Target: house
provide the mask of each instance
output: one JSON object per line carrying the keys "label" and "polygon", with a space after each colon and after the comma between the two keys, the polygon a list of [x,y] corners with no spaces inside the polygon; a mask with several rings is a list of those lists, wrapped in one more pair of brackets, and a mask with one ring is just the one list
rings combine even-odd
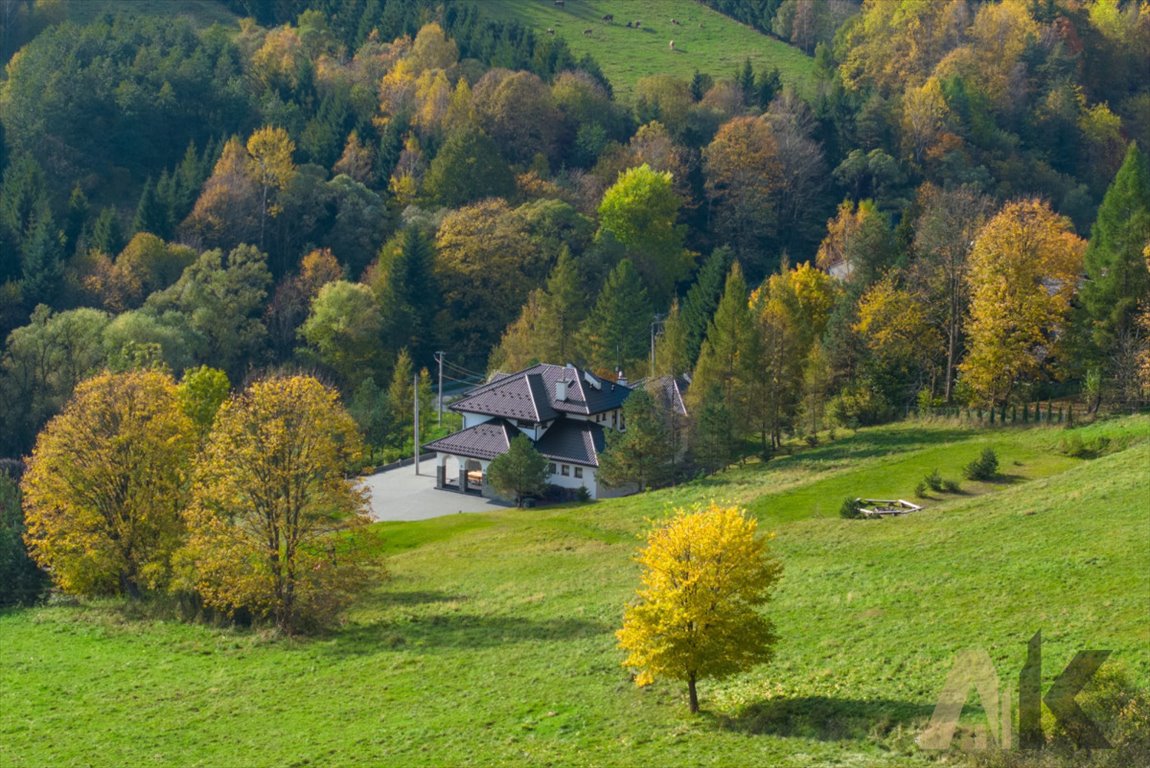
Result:
{"label": "house", "polygon": [[492,459],[508,450],[511,440],[520,434],[525,434],[548,461],[548,483],[576,492],[583,486],[592,499],[625,494],[629,490],[607,488],[598,479],[599,457],[605,447],[605,430],[623,430],[622,405],[632,390],[622,377],[613,382],[571,365],[540,364],[518,372],[500,376],[468,392],[449,407],[463,415],[463,429],[423,446],[436,454],[436,487],[464,492],[476,491],[493,496],[485,475]]}

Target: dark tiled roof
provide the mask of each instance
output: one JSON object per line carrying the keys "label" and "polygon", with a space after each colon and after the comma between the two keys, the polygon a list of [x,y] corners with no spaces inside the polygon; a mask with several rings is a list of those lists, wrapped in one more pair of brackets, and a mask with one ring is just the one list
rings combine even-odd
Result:
{"label": "dark tiled roof", "polygon": [[520,433],[516,427],[501,419],[495,419],[460,431],[425,445],[424,449],[472,458],[491,459],[507,451],[511,440]]}
{"label": "dark tiled roof", "polygon": [[665,408],[674,408],[675,412],[683,416],[687,415],[685,403],[685,395],[690,385],[690,379],[688,375],[675,376],[666,375],[650,379],[644,379],[634,382],[634,388],[645,387],[652,395],[658,404]]}
{"label": "dark tiled roof", "polygon": [[536,449],[549,460],[598,467],[599,463],[598,457],[605,447],[605,437],[603,428],[597,424],[573,419],[560,419],[544,433],[543,437],[535,444]]}
{"label": "dark tiled roof", "polygon": [[[601,379],[581,369],[550,364],[540,364],[519,372],[499,377],[474,389],[450,407],[454,410],[518,419],[540,423],[550,420],[560,413],[591,415],[619,408],[631,391],[630,387]],[[556,384],[563,381],[568,383],[566,400],[556,400]]]}

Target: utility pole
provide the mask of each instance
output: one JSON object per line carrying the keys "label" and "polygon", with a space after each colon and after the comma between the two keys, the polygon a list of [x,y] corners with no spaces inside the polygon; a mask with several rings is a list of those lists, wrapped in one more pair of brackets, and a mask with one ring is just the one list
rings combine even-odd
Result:
{"label": "utility pole", "polygon": [[420,438],[419,437],[419,386],[418,373],[413,376],[413,413],[414,459],[415,475],[419,475]]}
{"label": "utility pole", "polygon": [[648,375],[649,379],[654,376],[655,362],[655,344],[657,336],[657,329],[664,321],[664,317],[661,313],[656,313],[650,325],[650,357]]}
{"label": "utility pole", "polygon": [[443,403],[443,369],[444,351],[437,351],[435,354],[438,365],[438,388],[437,409],[438,413],[437,418],[437,426],[442,427]]}

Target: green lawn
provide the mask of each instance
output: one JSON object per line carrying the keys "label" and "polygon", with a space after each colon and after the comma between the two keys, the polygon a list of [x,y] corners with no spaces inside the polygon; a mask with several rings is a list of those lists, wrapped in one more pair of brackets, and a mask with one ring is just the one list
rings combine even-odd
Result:
{"label": "green lawn", "polygon": [[[345,628],[320,639],[289,641],[257,633],[127,617],[115,605],[61,605],[0,613],[0,766],[286,766],[547,764],[552,765],[929,765],[935,760],[913,745],[958,651],[980,647],[989,651],[1004,682],[1016,681],[1030,636],[1042,629],[1046,685],[1079,648],[1103,648],[1144,687],[1150,678],[1150,418],[1138,417],[1077,429],[1087,439],[1106,434],[1115,452],[1086,462],[1055,451],[1065,430],[1044,428],[979,431],[941,425],[905,425],[861,431],[810,451],[674,489],[579,507],[507,511],[380,526],[391,577],[358,605]],[[713,498],[748,504],[777,535],[772,545],[786,569],[771,611],[781,638],[775,663],[728,680],[700,684],[704,715],[690,718],[679,685],[664,683],[638,690],[629,681],[612,636],[638,577],[631,556],[648,521],[675,506]],[[996,447],[1006,479],[994,484],[963,483],[967,495],[936,498],[920,513],[882,521],[845,521],[834,516],[844,495],[911,495],[920,477],[935,467],[951,478],[986,445]]]}
{"label": "green lawn", "polygon": [[[811,95],[814,87],[813,60],[794,47],[760,33],[693,0],[568,0],[562,8],[547,0],[501,0],[480,4],[484,13],[493,17],[518,20],[544,36],[548,28],[564,38],[578,56],[589,53],[598,61],[622,102],[630,100],[636,83],[641,77],[665,73],[689,80],[696,70],[718,78],[731,77],[749,56],[755,68],[778,67],[786,83],[793,84],[802,94]],[[640,21],[640,28],[627,28],[626,22]],[[608,14],[615,15],[612,23],[601,21]],[[674,51],[668,46],[674,40]]]}

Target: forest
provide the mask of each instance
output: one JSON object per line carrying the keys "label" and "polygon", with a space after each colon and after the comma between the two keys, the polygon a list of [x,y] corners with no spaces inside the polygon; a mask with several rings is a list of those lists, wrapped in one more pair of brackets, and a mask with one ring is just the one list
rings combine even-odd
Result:
{"label": "forest", "polygon": [[1032,0],[913,2],[830,0],[709,0],[707,5],[796,46],[814,59],[818,89],[802,96],[777,69],[698,72],[688,81],[653,72],[637,82],[631,103],[622,103],[591,56],[575,57],[562,38],[484,16],[483,4],[421,0],[220,0],[235,24],[116,14],[76,24],[54,1],[8,0],[0,4],[5,69],[0,89],[0,457],[23,457],[80,383],[104,371],[223,372],[236,389],[271,372],[307,372],[337,388],[370,447],[398,449],[408,442],[412,373],[435,370],[435,352],[444,351],[448,381],[468,383],[538,361],[579,363],[608,376],[692,375],[689,403],[702,466],[718,467],[747,450],[769,456],[786,438],[891,420],[914,408],[996,408],[1075,396],[1093,410],[1144,405],[1150,376],[1150,165],[1150,3],[1138,0]]}

